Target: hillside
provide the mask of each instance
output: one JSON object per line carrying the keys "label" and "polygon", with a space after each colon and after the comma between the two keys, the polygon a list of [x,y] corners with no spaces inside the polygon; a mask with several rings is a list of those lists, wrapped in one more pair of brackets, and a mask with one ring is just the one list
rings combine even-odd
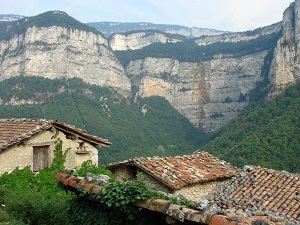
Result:
{"label": "hillside", "polygon": [[[182,36],[154,30],[136,31],[113,35],[108,39],[94,28],[82,23],[60,11],[49,11],[36,16],[10,22],[0,22],[3,26],[2,41],[0,37],[0,81],[22,74],[26,76],[38,76],[52,79],[80,77],[85,82],[107,88],[123,97],[132,99],[159,96],[167,100],[179,113],[187,118],[194,126],[202,128],[207,132],[213,132],[226,124],[248,105],[251,93],[262,87],[276,85],[280,86],[283,82],[294,82],[290,74],[288,78],[277,69],[283,65],[287,65],[284,69],[292,68],[295,61],[283,62],[278,60],[285,59],[284,52],[294,49],[283,49],[280,41],[284,39],[284,35],[291,38],[290,31],[284,28],[291,24],[296,27],[296,21],[289,17],[285,19],[285,23],[279,23],[247,32],[233,33],[190,39]],[[273,64],[274,58],[279,62]],[[296,6],[290,9],[296,10]]]}
{"label": "hillside", "polygon": [[90,133],[106,139],[113,143],[111,147],[106,149],[102,148],[99,152],[100,157],[99,161],[105,164],[112,162],[126,159],[137,156],[149,156],[158,155],[162,156],[187,154],[193,152],[207,141],[207,135],[200,129],[196,128],[183,116],[176,111],[167,101],[160,97],[140,98],[136,104],[131,104],[124,99],[117,99],[110,90],[93,85],[87,84],[78,79],[61,79],[51,80],[43,78],[21,76],[16,78],[11,78],[4,81],[0,82],[0,118],[37,118],[56,119],[76,126],[86,130]]}
{"label": "hillside", "polygon": [[49,11],[44,13],[43,13],[33,17],[28,17],[22,18],[15,21],[8,20],[11,22],[4,21],[0,21],[0,29],[1,31],[0,36],[0,40],[8,40],[15,35],[23,34],[30,27],[42,27],[59,26],[70,29],[78,29],[90,32],[97,34],[102,34],[94,28],[84,24],[71,17],[67,13],[60,11]]}
{"label": "hillside", "polygon": [[214,134],[214,139],[201,149],[209,152],[216,156],[221,158],[237,166],[241,167],[247,164],[258,165],[279,170],[285,170],[296,173],[300,173],[300,119],[299,115],[300,107],[300,81],[295,85],[290,87],[281,95],[274,99],[265,101],[255,105],[250,106],[229,124],[224,127]]}

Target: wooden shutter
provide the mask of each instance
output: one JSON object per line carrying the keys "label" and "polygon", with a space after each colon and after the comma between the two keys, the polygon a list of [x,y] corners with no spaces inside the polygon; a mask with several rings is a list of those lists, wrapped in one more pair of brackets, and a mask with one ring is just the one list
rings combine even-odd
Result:
{"label": "wooden shutter", "polygon": [[42,169],[47,168],[49,165],[49,146],[34,146],[33,149],[33,171],[38,171]]}

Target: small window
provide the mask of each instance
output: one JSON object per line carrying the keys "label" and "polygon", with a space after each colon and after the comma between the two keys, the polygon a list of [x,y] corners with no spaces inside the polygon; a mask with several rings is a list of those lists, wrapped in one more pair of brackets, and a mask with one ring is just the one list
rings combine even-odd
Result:
{"label": "small window", "polygon": [[49,167],[49,146],[34,146],[33,149],[33,171],[36,172],[42,169]]}
{"label": "small window", "polygon": [[128,166],[129,172],[130,177],[128,178],[132,179],[136,179],[137,177],[137,167],[135,166]]}

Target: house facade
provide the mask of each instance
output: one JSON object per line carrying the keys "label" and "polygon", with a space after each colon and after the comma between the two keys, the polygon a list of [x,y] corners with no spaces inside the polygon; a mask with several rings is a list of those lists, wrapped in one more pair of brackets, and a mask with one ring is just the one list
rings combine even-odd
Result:
{"label": "house facade", "polygon": [[107,165],[107,169],[111,170],[114,176],[121,181],[124,179],[143,179],[147,186],[154,188],[156,190],[161,191],[175,195],[182,195],[191,200],[199,200],[205,198],[205,197],[238,173],[238,169],[231,165],[213,156],[206,152],[200,152],[189,155],[170,157],[157,157],[135,158],[122,162],[115,163]]}
{"label": "house facade", "polygon": [[55,144],[58,140],[62,141],[62,149],[64,150],[68,149],[65,166],[70,169],[81,165],[84,161],[89,160],[98,165],[98,147],[108,147],[111,143],[106,140],[100,138],[89,134],[82,130],[58,121],[38,119],[0,119],[0,175],[6,172],[10,172],[17,167],[22,168],[28,166],[35,172],[50,166],[53,160],[54,154]]}

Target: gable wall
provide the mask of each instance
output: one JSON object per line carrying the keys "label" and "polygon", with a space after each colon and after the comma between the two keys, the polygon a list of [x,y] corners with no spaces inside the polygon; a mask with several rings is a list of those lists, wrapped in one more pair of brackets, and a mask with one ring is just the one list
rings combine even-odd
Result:
{"label": "gable wall", "polygon": [[162,192],[173,194],[174,196],[181,195],[185,196],[187,199],[196,201],[199,200],[206,198],[209,194],[216,190],[219,186],[224,184],[227,180],[215,181],[192,184],[184,187],[178,190],[174,190],[167,186],[163,183],[157,179],[141,170],[142,169],[137,168],[137,176],[133,177],[132,173],[131,173],[129,168],[125,166],[118,168],[112,172],[114,176],[115,176],[117,180],[121,181],[125,178],[126,179],[136,179],[143,180],[146,185],[147,186],[153,188],[158,191],[164,191]]}
{"label": "gable wall", "polygon": [[122,181],[124,179],[133,179],[137,178],[133,176],[129,168],[125,166],[124,167],[120,167],[112,171],[113,176],[119,181]]}
{"label": "gable wall", "polygon": [[225,183],[227,181],[209,181],[211,182],[198,183],[189,185],[182,188],[178,190],[174,190],[174,193],[173,193],[175,196],[180,194],[181,195],[185,196],[187,199],[196,201],[198,200],[205,199],[208,195],[214,191],[221,185]]}
{"label": "gable wall", "polygon": [[[54,137],[55,133],[54,131],[44,131],[32,137],[27,141],[23,144],[16,145],[8,149],[0,151],[0,175],[6,172],[10,172],[16,168],[16,167],[23,168],[29,165],[32,170],[33,166],[33,146],[40,146],[49,145],[49,163],[51,164],[53,160],[53,152],[55,145],[54,143],[55,139]],[[58,132],[58,138],[62,139],[63,145],[63,151],[68,148],[72,149],[68,152],[65,166],[69,169],[76,167],[81,165],[83,161],[92,160],[98,166],[98,149],[86,142],[83,145],[84,149],[88,154],[76,154],[76,152],[79,148],[78,140],[67,139],[65,134],[62,132]]]}
{"label": "gable wall", "polygon": [[145,184],[150,187],[153,188],[158,191],[162,191],[166,193],[173,193],[173,190],[164,184],[163,183],[152,176],[146,173],[140,169],[138,167],[137,175],[138,179],[143,180],[144,180]]}

